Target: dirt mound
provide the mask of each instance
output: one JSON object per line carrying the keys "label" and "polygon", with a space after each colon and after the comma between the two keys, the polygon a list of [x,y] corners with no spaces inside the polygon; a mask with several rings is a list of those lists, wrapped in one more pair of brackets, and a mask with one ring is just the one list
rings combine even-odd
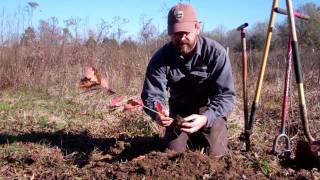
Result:
{"label": "dirt mound", "polygon": [[[238,116],[231,117],[229,121],[230,133],[229,139],[230,155],[218,158],[209,156],[198,150],[188,149],[185,153],[175,155],[164,153],[160,130],[142,111],[131,112],[127,114],[116,111],[106,111],[88,110],[84,116],[82,112],[85,108],[70,100],[62,100],[51,97],[44,98],[46,94],[38,95],[33,92],[29,95],[19,96],[15,100],[13,95],[4,97],[0,112],[0,163],[0,177],[6,179],[21,179],[25,178],[36,179],[162,179],[315,179],[320,178],[319,169],[307,157],[305,151],[297,152],[297,156],[285,161],[271,154],[272,142],[277,130],[275,122],[269,119],[263,120],[257,118],[257,125],[252,136],[252,151],[243,153],[238,138],[243,127],[238,126]],[[296,151],[300,139],[295,131],[291,136],[292,153]],[[57,123],[48,117],[54,116],[59,118],[61,122]],[[298,148],[297,150],[308,150],[308,143],[305,148]],[[109,123],[114,121],[118,123]]]}

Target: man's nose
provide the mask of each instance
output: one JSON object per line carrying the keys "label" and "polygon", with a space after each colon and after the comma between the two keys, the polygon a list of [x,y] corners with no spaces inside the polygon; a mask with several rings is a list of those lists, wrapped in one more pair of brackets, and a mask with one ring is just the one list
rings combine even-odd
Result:
{"label": "man's nose", "polygon": [[178,35],[178,39],[181,40],[186,40],[187,34],[186,33],[182,33]]}
{"label": "man's nose", "polygon": [[182,41],[186,40],[186,35],[184,33],[179,39]]}

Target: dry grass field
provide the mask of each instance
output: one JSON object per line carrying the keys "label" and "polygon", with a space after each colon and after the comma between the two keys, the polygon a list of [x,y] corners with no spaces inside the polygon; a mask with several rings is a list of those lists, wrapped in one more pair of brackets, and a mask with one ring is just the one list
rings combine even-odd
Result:
{"label": "dry grass field", "polygon": [[[170,39],[165,33],[156,33],[151,19],[142,25],[139,39],[125,38],[119,17],[118,27],[113,27],[102,21],[97,32],[89,32],[82,37],[79,33],[79,20],[71,18],[65,21],[65,27],[59,27],[57,19],[53,17],[45,21],[39,21],[39,28],[25,27],[32,19],[22,21],[23,14],[16,18],[6,18],[4,10],[0,22],[1,27],[0,34],[0,179],[176,179],[320,179],[320,160],[311,155],[303,133],[299,107],[298,93],[293,72],[292,76],[289,111],[289,120],[286,132],[291,139],[291,159],[282,159],[271,153],[274,138],[279,134],[285,70],[287,26],[286,22],[277,24],[272,43],[258,109],[251,139],[252,151],[243,152],[239,137],[244,128],[244,121],[242,91],[242,62],[240,48],[240,33],[235,30],[224,32],[218,28],[205,34],[215,38],[230,49],[229,54],[233,70],[237,96],[236,105],[228,118],[230,154],[219,158],[207,156],[201,149],[189,149],[184,153],[177,155],[165,154],[161,140],[164,128],[160,127],[138,107],[126,112],[124,104],[129,100],[139,98],[147,64],[154,52]],[[304,12],[310,12],[311,19],[307,22],[297,22],[301,42],[300,53],[309,123],[312,136],[320,140],[320,62],[319,7],[310,3],[300,8]],[[249,64],[248,84],[249,108],[253,100],[261,61],[264,34],[264,23],[257,23],[248,33],[248,50]],[[94,67],[105,81],[109,90],[98,86],[86,89],[80,87],[80,81],[84,78],[87,67]],[[112,106],[112,101],[120,97],[119,106]],[[112,27],[118,31],[111,32]]]}
{"label": "dry grass field", "polygon": [[[33,179],[78,179],[166,179],[170,178],[183,179],[270,179],[288,178],[293,179],[316,179],[320,177],[319,167],[312,165],[312,160],[298,161],[294,160],[297,143],[302,140],[300,119],[296,86],[293,80],[290,108],[290,121],[288,133],[292,139],[292,161],[283,161],[270,153],[274,137],[278,134],[280,122],[282,96],[284,81],[284,52],[273,52],[270,56],[264,83],[262,96],[252,137],[253,149],[249,152],[242,152],[240,142],[238,138],[243,129],[241,58],[239,53],[230,53],[232,62],[237,92],[237,104],[229,118],[229,144],[231,151],[229,155],[221,158],[210,157],[198,150],[190,150],[178,156],[172,156],[162,153],[163,148],[160,140],[163,135],[163,129],[159,127],[139,108],[129,112],[124,112],[122,107],[110,108],[110,101],[119,95],[125,99],[139,96],[147,61],[158,45],[144,47],[132,44],[96,46],[93,48],[75,44],[44,47],[39,43],[36,47],[16,45],[1,49],[0,129],[0,177],[14,179],[28,178]],[[306,96],[312,135],[320,139],[320,104],[320,87],[319,54],[313,54],[302,51]],[[110,86],[117,94],[107,93],[101,89],[86,90],[78,88],[86,66],[95,66],[108,81]],[[249,99],[251,104],[254,93],[261,53],[254,52],[248,57],[251,57],[249,72]]]}

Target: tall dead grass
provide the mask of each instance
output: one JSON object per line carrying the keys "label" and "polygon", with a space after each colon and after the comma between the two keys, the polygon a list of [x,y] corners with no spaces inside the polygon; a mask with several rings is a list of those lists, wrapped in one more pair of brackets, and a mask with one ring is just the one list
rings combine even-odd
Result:
{"label": "tall dead grass", "polygon": [[146,65],[151,55],[158,47],[155,43],[145,44],[140,44],[132,42],[125,42],[119,45],[116,43],[101,43],[94,46],[87,46],[84,44],[76,42],[66,44],[62,42],[58,42],[58,44],[50,44],[50,42],[42,42],[41,40],[30,45],[24,45],[18,42],[13,43],[9,46],[0,48],[0,79],[1,77],[0,87],[26,87],[46,90],[47,88],[56,87],[63,94],[77,87],[86,66],[95,66],[101,74],[106,77],[109,82],[112,89],[128,93],[137,93],[141,88]]}
{"label": "tall dead grass", "polygon": [[[147,63],[154,52],[161,46],[169,40],[165,35],[155,36],[157,30],[150,20],[142,21],[141,28],[140,40],[133,41],[131,37],[122,36],[124,31],[121,26],[125,21],[119,17],[114,20],[115,27],[103,20],[96,30],[92,30],[80,32],[81,29],[89,29],[85,25],[81,24],[81,19],[73,18],[64,21],[66,27],[59,27],[58,19],[53,17],[45,21],[41,20],[37,28],[32,26],[32,13],[38,7],[29,5],[25,10],[20,8],[11,17],[4,9],[0,15],[0,88],[11,87],[25,87],[46,90],[49,88],[55,88],[61,95],[78,88],[79,81],[83,75],[85,66],[94,66],[109,82],[111,88],[119,92],[137,94],[141,89]],[[273,48],[270,54],[266,72],[265,81],[271,83],[275,82],[277,87],[283,84],[285,64],[286,48],[282,47],[274,46],[280,49]],[[314,52],[306,48],[301,50],[302,62],[305,82],[307,87],[318,87],[320,82],[320,67],[319,58],[320,52]],[[262,52],[254,50],[249,50],[249,85],[253,90],[258,76],[262,56]],[[241,53],[231,51],[230,55],[233,67],[236,85],[240,93],[241,85]]]}
{"label": "tall dead grass", "polygon": [[[93,66],[97,68],[103,76],[105,76],[109,82],[112,89],[126,93],[138,93],[141,88],[147,63],[154,52],[167,41],[164,37],[160,37],[148,43],[143,43],[127,40],[120,44],[113,40],[102,43],[95,43],[91,46],[84,42],[76,41],[67,42],[63,39],[63,35],[51,37],[42,36],[32,43],[27,45],[15,40],[5,46],[0,46],[0,87],[26,87],[45,90],[53,86],[63,94],[71,90],[78,87],[79,81],[83,75],[85,66]],[[281,88],[284,81],[284,76],[286,56],[286,50],[284,48],[279,50],[273,50],[269,56],[264,82],[272,83],[277,91]],[[320,86],[320,71],[319,52],[313,52],[307,49],[301,49],[301,56],[305,85],[307,89]],[[262,56],[262,52],[250,51],[249,54],[249,67],[248,65],[249,79],[248,86],[255,86],[259,71]],[[237,89],[241,89],[242,67],[241,53],[237,52],[231,52],[230,57],[233,68]]]}

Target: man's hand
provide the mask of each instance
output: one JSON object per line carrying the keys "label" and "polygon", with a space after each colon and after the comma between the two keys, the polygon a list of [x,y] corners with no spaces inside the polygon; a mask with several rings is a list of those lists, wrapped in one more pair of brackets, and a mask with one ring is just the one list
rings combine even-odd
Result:
{"label": "man's hand", "polygon": [[162,126],[166,127],[171,125],[173,121],[173,120],[170,116],[169,118],[169,114],[168,110],[164,110],[164,114],[158,114],[156,117],[156,122],[161,126]]}
{"label": "man's hand", "polygon": [[201,128],[205,126],[207,122],[208,121],[206,116],[205,115],[193,114],[189,116],[184,118],[184,121],[186,121],[182,123],[181,128],[180,130],[187,133],[192,133],[196,132]]}

